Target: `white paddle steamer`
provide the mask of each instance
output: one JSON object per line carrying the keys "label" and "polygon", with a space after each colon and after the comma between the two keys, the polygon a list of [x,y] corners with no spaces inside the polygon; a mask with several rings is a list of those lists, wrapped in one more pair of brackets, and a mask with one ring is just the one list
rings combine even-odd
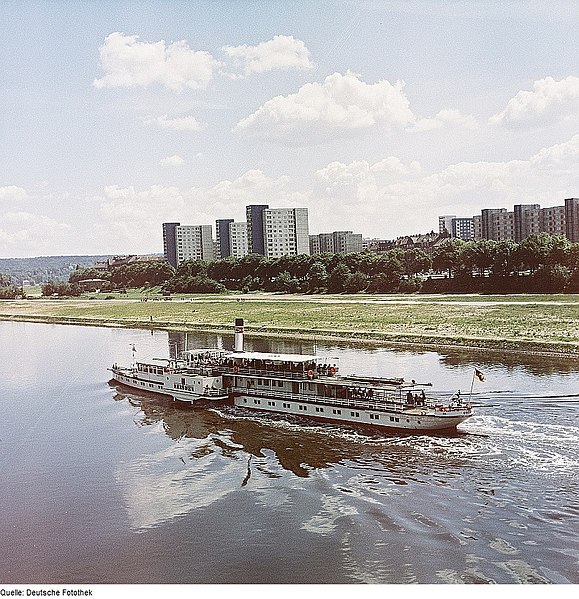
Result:
{"label": "white paddle steamer", "polygon": [[243,351],[244,324],[242,319],[235,319],[235,350],[205,349],[184,351],[178,360],[154,359],[150,362],[133,362],[132,366],[112,365],[113,381],[134,388],[166,395],[176,401],[193,403],[200,400],[233,401],[235,406],[249,409],[310,417],[320,420],[360,424],[409,431],[431,431],[452,430],[472,415],[472,407],[458,392],[449,397],[436,396],[431,393],[431,383],[423,384],[398,378],[382,378],[339,374],[339,359],[313,355],[248,352]]}

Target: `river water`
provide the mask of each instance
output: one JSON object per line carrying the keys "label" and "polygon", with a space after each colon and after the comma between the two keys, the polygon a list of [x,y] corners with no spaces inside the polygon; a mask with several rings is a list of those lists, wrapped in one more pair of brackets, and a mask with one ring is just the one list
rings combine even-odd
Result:
{"label": "river water", "polygon": [[[568,359],[462,352],[441,352],[317,344],[317,354],[340,357],[341,373],[398,376],[433,382],[438,390],[469,392],[474,367],[484,372],[487,381],[475,384],[473,398],[477,413],[453,435],[400,435],[245,412],[229,406],[186,407],[109,384],[109,365],[131,362],[131,345],[135,343],[137,359],[164,357],[184,347],[232,346],[232,337],[138,331],[0,321],[0,583],[579,583],[579,388],[576,362]],[[247,339],[246,349],[312,353],[313,343]]]}

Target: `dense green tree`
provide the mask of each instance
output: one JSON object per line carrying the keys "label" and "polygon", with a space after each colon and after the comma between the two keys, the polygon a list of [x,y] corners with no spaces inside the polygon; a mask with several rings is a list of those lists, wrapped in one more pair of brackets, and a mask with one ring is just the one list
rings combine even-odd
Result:
{"label": "dense green tree", "polygon": [[75,283],[69,283],[61,281],[50,281],[41,286],[42,294],[44,297],[56,296],[64,297],[68,296],[77,297],[81,295],[81,289],[79,285]]}
{"label": "dense green tree", "polygon": [[370,277],[364,273],[357,271],[353,273],[348,279],[345,286],[345,291],[348,293],[355,293],[360,292],[366,290],[368,286],[370,281]]}
{"label": "dense green tree", "polygon": [[14,299],[20,296],[24,295],[22,288],[17,287],[13,284],[10,276],[2,273],[0,273],[0,299]]}
{"label": "dense green tree", "polygon": [[321,261],[314,261],[308,272],[307,279],[307,287],[308,291],[313,292],[327,289],[328,275],[326,267]]}
{"label": "dense green tree", "polygon": [[461,261],[462,251],[466,242],[455,238],[447,239],[438,246],[435,249],[433,253],[432,265],[435,270],[440,272],[447,271],[449,276],[452,277],[454,272],[460,269],[463,265]]}
{"label": "dense green tree", "polygon": [[351,274],[350,270],[344,263],[340,263],[333,269],[329,275],[327,285],[329,293],[340,293],[344,292],[348,284]]}
{"label": "dense green tree", "polygon": [[164,287],[165,290],[173,293],[222,293],[226,291],[225,286],[204,274],[194,275],[195,276],[183,275],[173,277]]}

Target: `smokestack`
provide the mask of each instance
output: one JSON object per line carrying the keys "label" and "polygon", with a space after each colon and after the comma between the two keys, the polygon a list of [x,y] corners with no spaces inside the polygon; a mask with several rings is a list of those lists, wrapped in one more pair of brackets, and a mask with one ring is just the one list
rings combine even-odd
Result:
{"label": "smokestack", "polygon": [[234,350],[236,352],[244,352],[243,348],[244,340],[243,341],[244,333],[244,320],[241,318],[235,318],[235,327]]}

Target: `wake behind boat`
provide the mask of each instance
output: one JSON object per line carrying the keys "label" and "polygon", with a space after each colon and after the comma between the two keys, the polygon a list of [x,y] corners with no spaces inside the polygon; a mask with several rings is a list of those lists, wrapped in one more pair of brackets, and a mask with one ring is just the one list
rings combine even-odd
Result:
{"label": "wake behind boat", "polygon": [[175,401],[192,403],[200,400],[229,401],[242,408],[310,417],[320,420],[351,423],[409,431],[429,431],[452,430],[472,415],[472,407],[458,392],[449,398],[431,394],[431,383],[422,384],[398,378],[386,378],[339,375],[339,359],[314,355],[247,352],[243,351],[244,319],[236,319],[234,350],[212,349],[187,350],[177,359],[154,359],[150,362],[133,362],[132,366],[113,365],[111,369],[114,381],[133,388],[169,396]]}

